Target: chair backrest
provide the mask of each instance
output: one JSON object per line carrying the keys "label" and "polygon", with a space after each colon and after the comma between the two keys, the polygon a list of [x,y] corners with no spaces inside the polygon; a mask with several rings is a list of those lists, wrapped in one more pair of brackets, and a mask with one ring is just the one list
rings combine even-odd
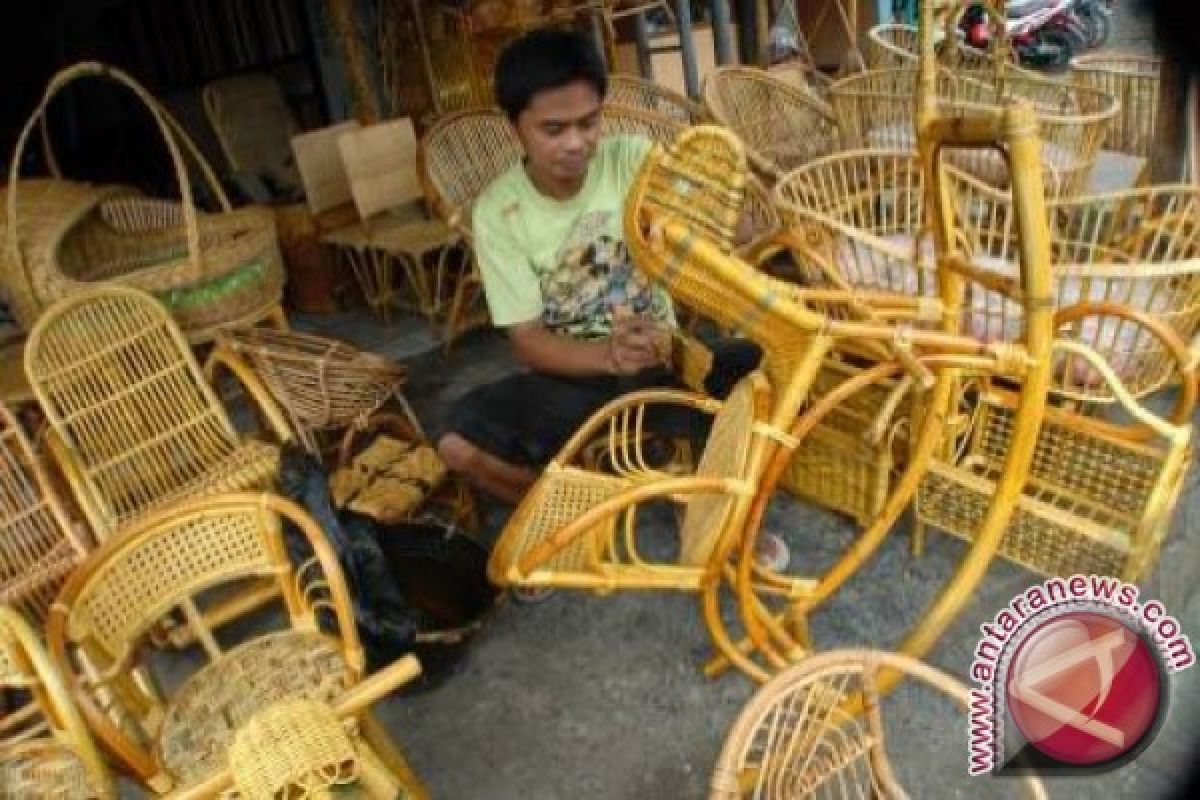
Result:
{"label": "chair backrest", "polygon": [[718,68],[706,76],[703,89],[704,104],[714,119],[734,131],[743,140],[756,169],[770,173],[788,170],[831,152],[836,148],[838,138],[837,127],[829,108],[809,93],[776,78],[761,69],[731,66]]}
{"label": "chair backrest", "polygon": [[605,98],[605,104],[622,107],[638,108],[665,116],[683,124],[688,124],[696,120],[696,116],[701,110],[693,101],[674,91],[661,85],[634,75],[624,74],[614,74],[609,76],[608,91]]}
{"label": "chair backrest", "polygon": [[0,606],[18,609],[37,622],[42,619],[65,578],[87,552],[87,547],[72,527],[59,498],[17,421],[5,406],[0,403]]}
{"label": "chair backrest", "polygon": [[[288,688],[270,685],[280,679],[278,661],[294,659],[294,673],[332,681],[344,689],[361,677],[364,662],[348,591],[336,557],[322,530],[301,507],[274,495],[242,493],[201,497],[146,517],[96,551],[66,584],[48,619],[47,641],[58,669],[69,677],[90,726],[122,763],[143,779],[156,778],[186,753],[153,752],[169,713],[191,713],[205,698],[189,696],[183,707],[149,687],[159,664],[146,653],[168,615],[182,615],[210,661],[262,648],[256,658],[244,665],[243,684],[226,689],[240,694],[236,707],[225,712],[251,714],[271,701],[271,693]],[[241,643],[217,642],[201,611],[204,601],[246,581],[266,579],[276,587],[284,612],[266,625],[301,634],[301,651],[257,624]],[[223,719],[212,723],[234,728],[247,720]],[[188,686],[176,673],[171,685]],[[297,567],[289,555],[294,550],[298,561],[309,558]],[[214,697],[214,715],[225,707]],[[195,731],[201,742],[207,731]]]}
{"label": "chair backrest", "polygon": [[300,129],[277,81],[267,73],[251,73],[211,82],[204,87],[203,100],[206,114],[232,170],[259,176],[267,175],[284,190],[299,189],[299,180],[291,160],[290,138]]}
{"label": "chair backrest", "polygon": [[206,381],[182,333],[164,306],[146,292],[128,287],[106,286],[69,296],[46,311],[30,333],[25,352],[26,375],[53,432],[52,444],[62,449],[64,470],[97,538],[103,539],[123,523],[174,496],[235,450],[239,440],[229,418]]}
{"label": "chair backrest", "polygon": [[[522,148],[516,135],[503,112],[495,108],[475,108],[444,116],[427,131],[421,141],[419,158],[421,178],[426,194],[436,213],[452,224],[469,230],[470,207],[489,184],[522,158]],[[602,123],[604,135],[621,134],[639,134],[658,142],[670,142],[686,125],[667,116],[640,109],[621,106],[609,106],[604,109]]]}
{"label": "chair backrest", "polygon": [[423,197],[416,164],[417,140],[412,120],[407,117],[381,123],[343,134],[338,139],[338,145],[355,206],[362,220],[368,220],[380,213],[406,206]]}
{"label": "chair backrest", "polygon": [[357,120],[351,120],[293,136],[291,147],[310,211],[315,215],[353,202],[350,184],[337,142],[342,135],[359,131],[361,127]]}
{"label": "chair backrest", "polygon": [[7,691],[9,702],[0,721],[0,795],[7,797],[115,798],[114,784],[82,717],[34,631],[19,613],[7,607],[0,607],[0,687]]}
{"label": "chair backrest", "polygon": [[[949,698],[964,714],[969,704],[969,691],[961,682],[924,663],[904,654],[864,650],[839,650],[814,655],[775,676],[750,699],[727,736],[712,777],[710,800],[733,800],[750,796],[800,798],[907,797],[891,768],[886,748],[879,672],[896,671]],[[1022,777],[1026,795],[1041,800],[1047,796],[1040,780],[1031,774]],[[777,794],[780,785],[792,786],[792,791]]]}

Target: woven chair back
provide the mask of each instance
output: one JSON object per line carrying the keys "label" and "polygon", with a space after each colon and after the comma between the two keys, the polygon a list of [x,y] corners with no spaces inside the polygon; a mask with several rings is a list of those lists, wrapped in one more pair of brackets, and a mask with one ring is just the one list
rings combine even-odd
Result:
{"label": "woven chair back", "polygon": [[1106,92],[1115,97],[1121,108],[1104,138],[1104,148],[1149,159],[1157,145],[1155,134],[1158,111],[1161,59],[1153,56],[1105,51],[1086,54],[1073,59],[1071,63],[1071,78],[1076,85]]}
{"label": "woven chair back", "polygon": [[361,127],[357,120],[351,120],[293,136],[291,143],[292,151],[302,184],[309,209],[315,216],[353,202],[350,184],[338,144],[339,139],[342,135],[359,131]]}
{"label": "woven chair back", "polygon": [[72,488],[79,495],[94,532],[102,538],[127,520],[176,495],[238,446],[237,433],[202,373],[177,325],[163,306],[146,293],[133,289],[109,286],[68,297],[49,309],[32,331],[26,346],[25,368],[31,386],[56,438],[70,455]]}
{"label": "woven chair back", "polygon": [[713,119],[732,130],[741,138],[756,169],[769,175],[791,169],[835,150],[838,142],[837,128],[828,108],[809,93],[774,77],[762,70],[748,67],[720,67],[709,73],[704,81],[703,94],[705,105]]}
{"label": "woven chair back", "polygon": [[[165,767],[175,782],[201,779],[194,771],[213,762],[207,748],[220,732],[226,737],[258,709],[287,696],[292,681],[328,701],[362,675],[363,660],[348,592],[336,557],[322,530],[303,509],[277,495],[225,494],[196,499],[145,518],[100,550],[68,581],[48,620],[48,642],[59,669],[71,676],[90,726],[124,765],[143,778],[157,777]],[[200,612],[206,601],[250,578],[267,579],[278,588],[282,612],[241,635],[243,641],[217,640]],[[226,668],[219,683],[197,683],[175,674],[172,685],[190,693],[181,698],[153,689],[156,664],[147,654],[167,615],[181,615],[197,638],[208,661],[192,662],[191,678],[219,661]],[[179,729],[179,719],[191,719],[198,727]],[[173,732],[169,742],[160,737],[169,727]]]}
{"label": "woven chair back", "polygon": [[608,91],[605,98],[605,105],[642,109],[663,116],[685,125],[699,121],[698,117],[702,110],[692,101],[680,94],[661,85],[634,75],[620,74],[609,75]]}
{"label": "woven chair back", "polygon": [[18,610],[37,622],[41,621],[64,580],[87,552],[87,546],[74,530],[46,473],[17,421],[5,406],[0,405],[0,605]]}
{"label": "woven chair back", "polygon": [[11,798],[57,797],[62,798],[116,798],[113,782],[84,722],[58,672],[48,657],[38,636],[17,611],[0,606],[0,688],[6,689],[9,702],[0,723],[0,793]]}
{"label": "woven chair back", "polygon": [[[897,671],[919,684],[920,696],[929,700],[941,695],[965,714],[969,703],[968,688],[954,678],[914,658],[897,653],[861,650],[837,650],[809,656],[800,664],[783,671],[759,689],[744,708],[726,738],[712,777],[710,800],[732,800],[749,796],[769,798],[808,798],[907,797],[891,767],[886,746],[885,716],[879,674],[884,671]],[[1044,787],[1035,775],[1022,778],[1025,795],[1040,800],[1046,797]]]}

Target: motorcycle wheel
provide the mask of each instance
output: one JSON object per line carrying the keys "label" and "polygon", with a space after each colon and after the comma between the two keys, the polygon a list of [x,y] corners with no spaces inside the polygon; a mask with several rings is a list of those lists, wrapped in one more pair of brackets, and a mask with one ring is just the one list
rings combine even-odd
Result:
{"label": "motorcycle wheel", "polygon": [[1098,8],[1090,6],[1083,6],[1076,12],[1084,23],[1089,35],[1087,45],[1090,49],[1106,45],[1110,37],[1112,27],[1110,14],[1105,12]]}
{"label": "motorcycle wheel", "polygon": [[1030,67],[1052,72],[1061,72],[1067,69],[1077,49],[1075,38],[1069,32],[1055,28],[1045,28],[1038,31],[1031,42],[1020,49],[1018,53],[1022,66]]}

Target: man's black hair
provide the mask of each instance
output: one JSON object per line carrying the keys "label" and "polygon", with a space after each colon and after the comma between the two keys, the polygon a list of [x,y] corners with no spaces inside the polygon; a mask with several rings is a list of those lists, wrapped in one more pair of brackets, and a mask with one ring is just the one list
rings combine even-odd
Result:
{"label": "man's black hair", "polygon": [[527,108],[537,93],[562,87],[579,80],[592,84],[602,99],[607,91],[607,71],[602,58],[590,37],[573,30],[549,28],[534,29],[510,43],[500,55],[495,71],[495,92],[496,102],[514,122],[519,114]]}

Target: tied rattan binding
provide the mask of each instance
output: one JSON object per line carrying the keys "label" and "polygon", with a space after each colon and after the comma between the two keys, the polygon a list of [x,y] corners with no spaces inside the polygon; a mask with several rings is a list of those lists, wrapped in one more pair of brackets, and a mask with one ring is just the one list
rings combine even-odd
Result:
{"label": "tied rattan binding", "polygon": [[[910,796],[899,783],[888,754],[887,706],[880,680],[882,670],[896,671],[919,684],[918,695],[923,703],[940,696],[950,701],[958,713],[967,714],[971,703],[968,689],[960,681],[925,663],[898,653],[864,650],[839,650],[815,655],[776,676],[749,700],[727,735],[712,776],[709,800],[792,800],[860,798],[868,797],[901,800]],[[1048,797],[1037,775],[1026,775],[1020,780],[1026,796],[1039,800]]]}
{"label": "tied rattan binding", "polygon": [[0,796],[17,800],[52,798],[60,800],[114,800],[117,796],[113,780],[93,741],[90,733],[59,674],[48,657],[38,636],[20,614],[8,607],[0,607],[0,686],[6,697],[5,713],[0,717]]}

